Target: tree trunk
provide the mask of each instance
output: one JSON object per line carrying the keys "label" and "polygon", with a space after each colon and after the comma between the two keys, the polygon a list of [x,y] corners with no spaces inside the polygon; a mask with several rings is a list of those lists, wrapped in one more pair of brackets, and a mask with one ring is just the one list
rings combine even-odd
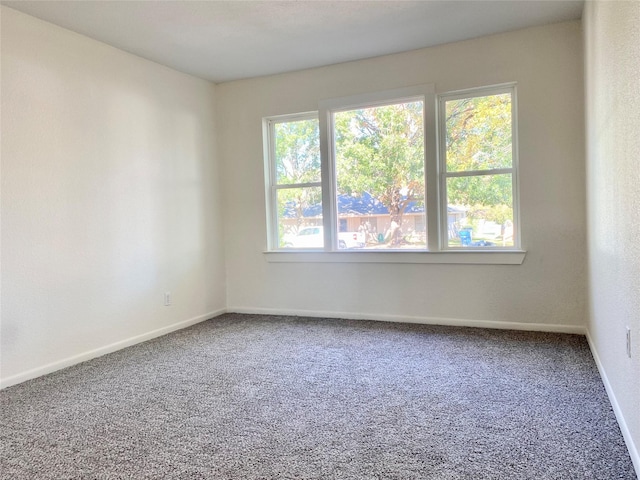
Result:
{"label": "tree trunk", "polygon": [[402,237],[402,219],[405,207],[403,206],[402,197],[399,189],[395,189],[390,196],[390,202],[389,209],[391,224],[389,235],[391,245],[397,245],[401,243]]}

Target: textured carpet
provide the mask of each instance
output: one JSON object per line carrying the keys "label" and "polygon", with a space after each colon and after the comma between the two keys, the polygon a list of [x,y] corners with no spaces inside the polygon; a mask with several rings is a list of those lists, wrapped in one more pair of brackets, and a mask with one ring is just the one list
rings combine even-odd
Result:
{"label": "textured carpet", "polygon": [[324,319],[228,314],[177,332],[1,391],[0,479],[140,479],[144,478],[225,479],[635,479],[632,464],[585,339],[581,336]]}

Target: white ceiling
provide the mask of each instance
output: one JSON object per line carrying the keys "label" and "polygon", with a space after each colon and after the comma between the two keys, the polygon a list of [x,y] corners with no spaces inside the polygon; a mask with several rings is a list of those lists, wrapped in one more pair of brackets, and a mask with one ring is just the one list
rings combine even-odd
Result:
{"label": "white ceiling", "polygon": [[359,1],[270,1],[35,1],[20,1],[1,1],[4,5],[80,33],[145,58],[215,82],[221,82],[321,66],[394,53],[537,25],[581,18],[584,0],[531,0]]}

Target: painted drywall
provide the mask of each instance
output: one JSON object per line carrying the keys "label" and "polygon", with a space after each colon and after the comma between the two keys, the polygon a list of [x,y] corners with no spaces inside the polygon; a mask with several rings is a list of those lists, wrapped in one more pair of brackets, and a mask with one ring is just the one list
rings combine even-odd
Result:
{"label": "painted drywall", "polygon": [[[591,344],[606,382],[637,471],[640,475],[640,345],[640,62],[640,2],[587,2],[583,18],[584,26],[586,94],[589,293],[590,305],[588,328]],[[626,352],[626,326],[632,330],[631,359]]]}
{"label": "painted drywall", "polygon": [[[225,307],[224,257],[214,119],[214,85],[167,68],[2,6],[1,16],[2,200],[2,263],[1,378],[6,385],[173,328],[203,318]],[[163,307],[163,293],[171,290],[173,306]]]}
{"label": "painted drywall", "polygon": [[[580,330],[585,320],[586,291],[585,198],[582,60],[581,23],[567,22],[404,53],[321,68],[218,85],[218,134],[225,181],[224,206],[229,310],[272,311],[321,314],[328,312],[349,316],[425,321],[469,323],[473,321],[514,322],[522,327],[559,325]],[[263,159],[262,117],[317,110],[318,100],[427,83],[435,84],[437,93],[513,81],[518,83],[522,236],[523,246],[528,252],[523,265],[462,265],[342,263],[269,263],[263,252],[266,247],[266,226]]]}

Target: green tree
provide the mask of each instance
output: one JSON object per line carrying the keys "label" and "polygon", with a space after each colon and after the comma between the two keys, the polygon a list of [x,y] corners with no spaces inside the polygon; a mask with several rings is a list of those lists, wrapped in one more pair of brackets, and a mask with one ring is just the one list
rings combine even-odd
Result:
{"label": "green tree", "polygon": [[311,119],[289,122],[275,123],[276,184],[297,184],[315,182],[320,182],[320,172],[321,166],[319,142],[319,128],[317,119]]}
{"label": "green tree", "polygon": [[[512,156],[511,98],[510,93],[446,101],[446,166],[448,172],[475,171],[512,168]],[[502,223],[512,218],[512,174],[496,174],[492,175],[449,177],[447,183],[448,204],[465,206],[471,218],[478,217]]]}
{"label": "green tree", "polygon": [[338,193],[359,196],[367,192],[382,202],[389,212],[392,227],[386,238],[395,245],[402,240],[402,226],[403,216],[412,201],[424,206],[424,147],[423,102],[417,101],[334,113],[336,170]]}
{"label": "green tree", "polygon": [[[294,212],[296,227],[303,226],[305,222],[303,213],[310,206],[321,202],[321,188],[314,186],[293,186],[295,185],[321,182],[321,166],[319,142],[319,127],[317,118],[296,121],[276,123],[274,127],[275,139],[275,163],[276,185],[291,185],[291,188],[280,188],[277,192],[278,218],[281,219]],[[285,234],[295,232],[286,232],[283,223],[279,221],[279,233],[280,245],[284,242]]]}

